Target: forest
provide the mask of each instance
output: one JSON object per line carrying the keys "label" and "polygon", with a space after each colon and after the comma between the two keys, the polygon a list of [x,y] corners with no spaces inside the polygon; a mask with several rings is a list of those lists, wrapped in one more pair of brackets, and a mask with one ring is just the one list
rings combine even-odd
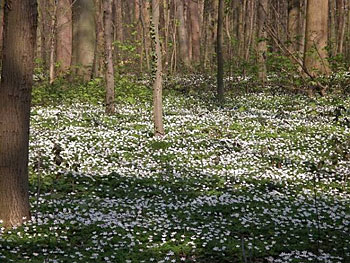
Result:
{"label": "forest", "polygon": [[0,263],[175,263],[179,262],[218,263],[350,263],[350,0],[15,0],[3,0],[0,6]]}

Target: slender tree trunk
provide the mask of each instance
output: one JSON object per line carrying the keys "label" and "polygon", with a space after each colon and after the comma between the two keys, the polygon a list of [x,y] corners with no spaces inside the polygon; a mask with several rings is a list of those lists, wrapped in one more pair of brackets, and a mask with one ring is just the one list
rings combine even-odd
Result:
{"label": "slender tree trunk", "polygon": [[188,34],[186,28],[185,17],[183,0],[176,0],[177,7],[176,10],[176,18],[178,22],[177,29],[178,29],[179,45],[180,54],[181,60],[187,69],[190,69],[191,65],[189,57]]}
{"label": "slender tree trunk", "polygon": [[224,100],[224,79],[223,81],[224,73],[224,68],[223,47],[223,29],[224,9],[224,0],[219,0],[218,16],[217,31],[217,94],[219,102],[222,103]]}
{"label": "slender tree trunk", "polygon": [[124,40],[123,20],[122,4],[122,0],[114,0],[114,15],[115,13],[114,20],[114,24],[115,28],[114,33],[114,41],[117,41],[117,46],[114,50],[116,59],[120,62],[123,59],[121,49],[117,47],[119,45],[123,44]]}
{"label": "slender tree trunk", "polygon": [[111,114],[115,112],[115,102],[114,81],[113,53],[112,45],[113,43],[113,25],[112,21],[113,21],[112,11],[113,1],[111,0],[103,0],[104,12],[104,28],[105,44],[106,68],[105,78],[106,80],[106,113]]}
{"label": "slender tree trunk", "polygon": [[[96,35],[96,41],[94,58],[93,75],[95,77],[102,77],[104,73],[104,59],[105,47],[104,40],[105,42],[104,33],[103,23],[104,17],[103,11],[104,9],[102,1],[104,0],[94,0],[95,2],[95,8],[96,12],[95,13]],[[113,38],[112,41],[113,43]]]}
{"label": "slender tree trunk", "polygon": [[73,48],[72,63],[76,68],[75,73],[86,81],[91,80],[92,73],[96,40],[95,25],[95,17],[94,0],[75,0],[73,7]]}
{"label": "slender tree trunk", "polygon": [[59,64],[59,68],[60,72],[64,73],[71,67],[72,51],[72,4],[71,0],[61,0],[57,2],[57,43],[57,48],[56,53],[57,61]]}
{"label": "slender tree trunk", "polygon": [[337,23],[338,27],[337,34],[337,53],[343,53],[343,47],[345,31],[345,12],[346,14],[345,5],[345,0],[336,0],[337,4]]}
{"label": "slender tree trunk", "polygon": [[326,51],[327,43],[328,21],[328,0],[308,0],[307,4],[306,21],[306,36],[305,43],[304,64],[309,73],[315,76],[319,74],[323,74],[327,75],[330,71],[327,59],[328,58],[327,49]]}
{"label": "slender tree trunk", "polygon": [[21,224],[26,220],[30,219],[28,184],[28,158],[29,136],[29,124],[32,82],[33,81],[34,55],[36,35],[37,17],[37,8],[35,0],[23,0],[21,1],[12,1],[10,6],[6,6],[5,11],[5,20],[3,54],[2,59],[3,63],[1,75],[0,104],[0,183],[0,219],[6,227],[16,226]]}
{"label": "slender tree trunk", "polygon": [[48,69],[49,59],[49,55],[48,57],[50,47],[49,42],[50,31],[49,8],[49,1],[45,0],[38,0],[39,8],[38,7],[39,12],[40,28],[40,40],[39,38],[41,50],[40,57],[41,61],[46,71]]}
{"label": "slender tree trunk", "polygon": [[57,6],[55,2],[53,2],[53,9],[51,17],[51,24],[50,47],[50,53],[49,80],[50,84],[52,84],[54,82],[56,74],[55,73],[56,59],[55,61],[56,42],[56,38],[57,14]]}
{"label": "slender tree trunk", "polygon": [[258,9],[258,41],[257,45],[258,57],[258,65],[259,69],[258,74],[263,86],[266,81],[267,77],[266,63],[267,43],[267,33],[265,27],[265,25],[267,17],[268,4],[268,0],[259,0]]}
{"label": "slender tree trunk", "polygon": [[153,111],[154,123],[154,128],[155,136],[164,136],[163,118],[162,95],[162,55],[159,34],[159,8],[160,0],[152,0],[152,25],[151,34],[153,35],[151,38],[153,41],[154,52],[153,63],[156,68],[156,71],[153,86],[153,101],[154,107]]}
{"label": "slender tree trunk", "polygon": [[148,71],[150,71],[151,67],[150,56],[151,43],[150,34],[150,13],[149,15],[150,9],[149,1],[147,0],[142,0],[142,14],[141,19],[142,23],[143,35],[143,42],[145,53],[146,63]]}
{"label": "slender tree trunk", "polygon": [[[328,40],[329,50],[331,56],[335,56],[337,52],[336,35],[336,11],[336,0],[328,0],[329,8],[329,22],[328,26],[329,26],[328,36]],[[321,0],[323,1],[325,0]]]}
{"label": "slender tree trunk", "polygon": [[199,9],[199,5],[198,0],[190,0],[189,3],[190,16],[191,20],[191,24],[192,50],[192,60],[197,64],[200,60],[200,26]]}
{"label": "slender tree trunk", "polygon": [[300,33],[299,27],[300,5],[299,0],[291,0],[289,1],[288,12],[288,40],[290,41],[289,48],[292,53],[294,53],[298,50],[298,46],[299,40],[297,39],[301,36],[299,36],[299,31]]}

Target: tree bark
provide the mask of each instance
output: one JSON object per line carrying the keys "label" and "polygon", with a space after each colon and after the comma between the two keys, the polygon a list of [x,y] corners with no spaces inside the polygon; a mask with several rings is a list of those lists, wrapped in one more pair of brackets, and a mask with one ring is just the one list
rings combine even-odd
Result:
{"label": "tree bark", "polygon": [[103,18],[104,20],[103,9],[104,9],[103,5],[102,0],[94,0],[95,2],[95,13],[96,35],[96,41],[94,58],[93,75],[95,77],[102,77],[104,73],[104,55],[105,51],[104,44],[105,39],[104,37]]}
{"label": "tree bark", "polygon": [[55,55],[56,53],[56,39],[57,13],[57,7],[56,2],[53,2],[52,5],[53,5],[52,9],[53,7],[51,18],[51,24],[50,33],[51,31],[50,38],[50,51],[49,70],[49,83],[52,85],[55,79],[56,75],[55,69],[56,65]]}
{"label": "tree bark", "polygon": [[224,9],[224,0],[219,0],[218,14],[217,31],[217,94],[219,102],[222,103],[224,100],[224,79],[223,81],[224,73],[224,68],[223,47],[223,29]]}
{"label": "tree bark", "polygon": [[190,59],[189,58],[188,33],[187,33],[185,20],[184,5],[183,0],[176,0],[177,7],[176,10],[176,18],[178,22],[177,29],[178,29],[179,43],[179,48],[181,60],[187,70],[191,67]]}
{"label": "tree bark", "polygon": [[266,63],[267,43],[267,34],[265,26],[266,21],[267,17],[268,4],[268,0],[260,0],[258,6],[258,41],[257,45],[258,65],[258,74],[259,78],[263,85],[265,84],[267,77]]}
{"label": "tree bark", "polygon": [[156,68],[154,79],[153,88],[153,106],[154,130],[155,136],[164,136],[163,118],[162,95],[162,55],[159,34],[159,8],[160,0],[152,0],[152,21],[151,38],[153,41],[154,52],[153,63]]}
{"label": "tree bark", "polygon": [[76,0],[73,6],[73,45],[72,64],[76,67],[75,71],[76,75],[82,77],[86,81],[90,80],[92,75],[92,69],[94,58],[95,44],[96,40],[95,25],[95,20],[94,16],[95,12],[94,7],[94,0]]}
{"label": "tree bark", "polygon": [[316,76],[320,74],[326,75],[330,73],[329,65],[327,60],[328,56],[326,48],[328,43],[327,44],[328,20],[328,0],[307,0],[306,23],[306,37],[305,42],[304,63],[305,67],[311,75]]}
{"label": "tree bark", "polygon": [[151,50],[150,27],[150,16],[149,12],[150,7],[149,2],[148,0],[142,0],[142,14],[141,18],[143,33],[143,44],[145,52],[145,55],[147,68],[150,72],[151,67],[150,56]]}
{"label": "tree bark", "polygon": [[343,53],[343,49],[345,30],[345,0],[336,0],[337,6],[337,26],[338,24],[337,33],[337,53]]}
{"label": "tree bark", "polygon": [[67,72],[71,65],[72,55],[72,11],[71,0],[61,0],[57,2],[57,42],[56,59],[59,64],[59,72],[63,73]]}
{"label": "tree bark", "polygon": [[189,2],[189,6],[191,22],[191,28],[192,48],[192,60],[197,64],[200,60],[200,26],[199,9],[199,5],[198,0],[190,0]]}
{"label": "tree bark", "polygon": [[289,4],[288,9],[288,37],[290,49],[291,52],[294,53],[298,51],[299,39],[299,31],[300,33],[299,27],[300,5],[299,0],[290,0],[288,4]]}
{"label": "tree bark", "polygon": [[113,22],[112,11],[112,7],[113,3],[112,0],[103,0],[104,8],[104,28],[105,44],[106,68],[105,76],[106,82],[106,113],[111,114],[115,112],[115,102],[114,81],[114,77],[113,56],[113,51],[112,47],[113,41],[113,27],[112,20]]}
{"label": "tree bark", "polygon": [[29,122],[30,114],[31,92],[33,77],[35,44],[36,38],[37,8],[35,0],[24,0],[20,1],[12,1],[10,6],[8,0],[4,14],[5,20],[3,54],[2,59],[3,63],[1,75],[0,104],[0,197],[0,220],[2,220],[5,227],[9,227],[19,225],[30,218],[28,184],[28,158],[29,136]]}

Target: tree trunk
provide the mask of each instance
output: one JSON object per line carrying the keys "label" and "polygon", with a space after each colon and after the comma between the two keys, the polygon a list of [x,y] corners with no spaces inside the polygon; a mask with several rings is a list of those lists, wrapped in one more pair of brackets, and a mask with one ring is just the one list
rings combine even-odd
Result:
{"label": "tree trunk", "polygon": [[183,0],[176,0],[177,7],[176,10],[176,18],[178,22],[177,29],[178,29],[179,43],[179,47],[181,60],[186,68],[188,70],[191,66],[190,60],[189,58],[188,33],[187,33],[185,20],[184,5]]}
{"label": "tree trunk", "polygon": [[113,55],[113,51],[112,47],[113,41],[113,27],[112,20],[113,22],[112,10],[113,0],[103,0],[104,8],[104,29],[105,43],[106,69],[105,77],[106,81],[106,113],[111,114],[115,112],[115,101],[114,82],[114,78]]}
{"label": "tree trunk", "polygon": [[298,50],[298,46],[299,40],[298,41],[299,35],[299,31],[300,33],[299,27],[300,5],[299,0],[291,0],[289,1],[288,12],[288,40],[290,41],[289,48],[292,53],[294,53]]}
{"label": "tree trunk", "polygon": [[223,47],[223,29],[224,9],[224,0],[219,0],[218,14],[217,31],[217,94],[219,102],[222,103],[224,100],[224,79],[223,81],[224,73],[224,68]]}
{"label": "tree trunk", "polygon": [[75,73],[86,81],[90,80],[92,75],[92,69],[94,58],[95,44],[96,40],[95,25],[95,17],[94,0],[76,0],[73,6],[73,48],[72,63],[76,68]]}
{"label": "tree trunk", "polygon": [[305,67],[311,75],[315,76],[319,74],[323,74],[326,75],[330,73],[328,62],[327,60],[328,56],[326,48],[327,46],[328,15],[328,0],[307,0],[306,23],[306,37],[305,42],[304,63]]}
{"label": "tree trunk", "polygon": [[150,20],[149,7],[150,9],[149,1],[147,0],[142,0],[142,14],[141,19],[142,23],[143,35],[143,44],[145,52],[145,55],[147,68],[150,72],[151,67],[150,56],[151,43],[150,34]]}
{"label": "tree trunk", "polygon": [[59,64],[59,72],[64,73],[69,69],[71,65],[72,53],[72,11],[71,0],[61,0],[57,2],[57,42],[56,59]]}
{"label": "tree trunk", "polygon": [[156,68],[154,79],[153,88],[153,106],[154,128],[155,136],[163,136],[164,134],[163,120],[162,97],[162,55],[160,43],[159,32],[159,8],[160,0],[152,0],[152,20],[151,39],[153,40],[154,54],[153,59],[153,63]]}
{"label": "tree trunk", "polygon": [[4,20],[4,2],[3,0],[0,4],[0,57],[2,57],[3,38],[3,34]]}
{"label": "tree trunk", "polygon": [[337,23],[338,27],[337,30],[337,53],[343,53],[343,47],[345,31],[345,0],[336,0],[337,6]]}
{"label": "tree trunk", "polygon": [[4,15],[5,19],[4,38],[3,48],[0,97],[0,168],[0,219],[6,227],[16,226],[21,224],[26,220],[30,219],[28,184],[28,158],[29,136],[29,122],[30,114],[31,92],[33,77],[34,59],[37,19],[37,8],[35,0],[23,0],[21,1],[12,1],[10,6],[6,6]]}
{"label": "tree trunk", "polygon": [[200,26],[199,9],[199,5],[198,0],[190,0],[189,3],[190,16],[191,20],[191,24],[192,50],[192,60],[197,64],[200,60]]}
{"label": "tree trunk", "polygon": [[56,25],[57,17],[57,7],[56,2],[53,2],[53,9],[51,17],[51,24],[50,33],[51,31],[50,38],[50,54],[49,73],[49,83],[52,84],[53,84],[54,81],[56,76],[55,71],[56,62],[55,58],[56,44],[56,29],[57,23]]}
{"label": "tree trunk", "polygon": [[95,2],[95,7],[96,11],[95,13],[96,35],[96,41],[94,58],[93,75],[95,77],[102,77],[104,72],[104,55],[105,51],[104,44],[105,39],[104,38],[104,34],[103,21],[104,17],[103,12],[103,5],[102,0],[94,0]]}
{"label": "tree trunk", "polygon": [[114,0],[114,24],[115,28],[114,33],[114,41],[118,42],[117,43],[117,45],[115,49],[114,50],[114,54],[117,59],[118,63],[119,62],[122,60],[122,56],[121,49],[117,47],[120,45],[124,42],[123,20],[122,5],[122,0]]}
{"label": "tree trunk", "polygon": [[258,65],[258,76],[264,86],[265,83],[267,78],[266,67],[267,39],[267,34],[265,26],[266,21],[267,17],[268,4],[268,0],[260,0],[258,6],[258,41],[257,45]]}

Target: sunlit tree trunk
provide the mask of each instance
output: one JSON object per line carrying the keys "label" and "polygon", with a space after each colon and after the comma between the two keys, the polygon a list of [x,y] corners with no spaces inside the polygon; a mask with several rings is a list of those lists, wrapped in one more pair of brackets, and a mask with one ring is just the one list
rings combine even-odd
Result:
{"label": "sunlit tree trunk", "polygon": [[11,1],[11,7],[5,8],[5,21],[1,79],[0,98],[0,189],[0,219],[6,227],[16,226],[21,224],[26,220],[30,219],[28,183],[28,158],[29,136],[29,122],[30,114],[31,92],[33,77],[35,41],[36,39],[37,8],[35,0],[23,0],[21,1]]}
{"label": "sunlit tree trunk", "polygon": [[328,17],[328,0],[308,0],[307,4],[306,17],[306,36],[305,43],[304,64],[309,73],[315,76],[319,74],[329,74],[330,71],[327,59],[328,58],[327,49],[326,51],[327,43]]}
{"label": "sunlit tree trunk", "polygon": [[156,68],[154,79],[153,88],[153,104],[154,110],[153,108],[154,128],[155,136],[164,136],[163,118],[162,95],[162,55],[159,34],[159,8],[160,0],[152,0],[152,27],[151,31],[153,43],[154,51],[153,63]]}
{"label": "sunlit tree trunk", "polygon": [[94,0],[75,0],[73,7],[73,44],[72,65],[76,67],[75,73],[86,81],[90,80],[92,75],[92,70],[94,58],[94,54],[96,41],[95,24],[95,13]]}
{"label": "sunlit tree trunk", "polygon": [[106,113],[111,114],[115,112],[115,105],[114,78],[113,55],[112,45],[113,43],[113,25],[112,23],[113,19],[112,12],[113,0],[103,0],[104,18],[104,32],[105,46],[106,68],[105,72],[106,88]]}

